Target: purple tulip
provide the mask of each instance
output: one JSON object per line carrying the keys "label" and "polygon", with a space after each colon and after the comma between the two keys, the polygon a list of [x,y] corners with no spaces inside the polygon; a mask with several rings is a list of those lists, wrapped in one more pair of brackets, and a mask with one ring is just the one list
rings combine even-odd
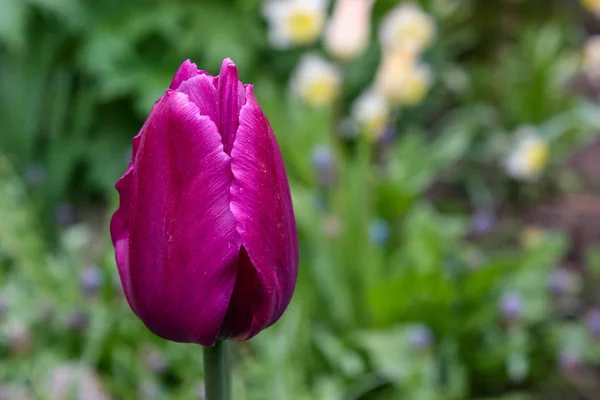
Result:
{"label": "purple tulip", "polygon": [[120,195],[120,204],[111,221],[111,233],[121,280],[129,306],[149,329],[162,338],[178,342],[191,342],[210,347],[220,339],[247,340],[277,321],[290,302],[296,281],[298,262],[298,241],[290,192],[282,157],[274,134],[254,95],[253,86],[239,83],[237,67],[227,58],[223,63],[218,77],[212,77],[188,60],[178,70],[168,90],[155,104],[141,131],[133,140],[132,160],[125,174],[115,185]]}

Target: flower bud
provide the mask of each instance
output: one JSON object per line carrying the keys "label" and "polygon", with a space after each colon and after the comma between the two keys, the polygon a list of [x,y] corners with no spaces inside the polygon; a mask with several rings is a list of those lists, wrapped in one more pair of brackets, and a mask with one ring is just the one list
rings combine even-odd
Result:
{"label": "flower bud", "polygon": [[254,95],[254,87],[240,83],[236,65],[227,58],[222,65],[219,76],[213,77],[187,61],[180,67],[167,91],[155,104],[141,131],[133,140],[132,160],[125,174],[116,184],[120,197],[120,204],[111,221],[111,231],[120,277],[128,303],[134,312],[152,332],[165,339],[180,342],[191,342],[209,346],[222,339],[247,340],[277,321],[290,302],[296,281],[298,262],[298,241],[290,191],[282,157],[274,134]]}
{"label": "flower bud", "polygon": [[332,18],[327,27],[324,38],[324,44],[328,52],[341,61],[348,61],[361,55],[369,44],[370,32],[370,24],[371,10],[374,0],[336,0]]}

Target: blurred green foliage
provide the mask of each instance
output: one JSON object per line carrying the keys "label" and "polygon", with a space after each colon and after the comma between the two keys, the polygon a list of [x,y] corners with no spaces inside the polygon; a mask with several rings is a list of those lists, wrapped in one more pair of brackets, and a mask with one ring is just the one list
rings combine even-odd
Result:
{"label": "blurred green foliage", "polygon": [[[236,60],[243,81],[255,84],[258,98],[277,134],[290,176],[301,246],[301,268],[297,290],[290,308],[278,323],[248,343],[235,344],[235,391],[237,399],[529,399],[547,395],[597,397],[600,342],[585,328],[585,311],[596,303],[600,273],[597,248],[592,248],[574,269],[587,278],[578,293],[556,296],[548,288],[553,273],[560,264],[569,260],[579,239],[563,226],[551,231],[530,229],[526,240],[519,240],[530,211],[549,200],[580,192],[597,194],[565,164],[574,151],[593,142],[600,127],[598,108],[570,84],[579,69],[579,51],[586,33],[581,24],[586,18],[575,2],[537,0],[475,1],[430,0],[421,2],[439,24],[436,42],[424,56],[435,70],[436,83],[422,104],[398,112],[391,140],[374,143],[363,137],[345,138],[336,133],[352,99],[372,81],[380,56],[375,39],[363,56],[345,66],[343,97],[337,110],[314,110],[289,95],[288,78],[304,50],[275,51],[268,42],[258,0],[170,1],[0,0],[0,294],[1,322],[0,398],[69,398],[54,394],[61,365],[69,365],[92,376],[109,399],[201,399],[200,349],[164,342],[152,336],[128,309],[121,293],[107,230],[108,219],[117,202],[113,186],[128,162],[130,141],[141,126],[150,106],[164,91],[179,63],[188,58],[214,75],[224,56]],[[551,144],[551,162],[539,182],[516,183],[504,172],[504,160],[516,128],[531,125]],[[309,155],[317,145],[332,149],[333,180],[324,184]],[[103,278],[92,295],[81,288],[80,275],[87,265],[97,265]],[[482,234],[473,232],[474,215],[481,209],[491,211],[497,225]],[[373,32],[377,22],[397,1],[381,0],[375,3]],[[519,293],[515,311],[502,302],[506,293]],[[563,302],[575,304],[575,312],[564,311]],[[83,390],[73,398],[87,399],[91,390]],[[73,390],[85,379],[75,375]]]}

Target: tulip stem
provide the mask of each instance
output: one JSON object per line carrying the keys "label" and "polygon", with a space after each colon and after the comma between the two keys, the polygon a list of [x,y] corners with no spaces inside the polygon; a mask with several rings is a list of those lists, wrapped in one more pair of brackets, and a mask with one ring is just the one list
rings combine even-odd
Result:
{"label": "tulip stem", "polygon": [[206,347],[203,349],[204,367],[204,379],[206,400],[229,400],[229,375],[230,371],[228,363],[227,348],[224,341],[217,341],[213,347]]}

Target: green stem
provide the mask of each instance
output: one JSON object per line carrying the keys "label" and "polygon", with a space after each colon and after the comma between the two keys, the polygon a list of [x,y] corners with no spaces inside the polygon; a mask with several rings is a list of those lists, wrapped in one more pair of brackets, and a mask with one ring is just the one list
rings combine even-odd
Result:
{"label": "green stem", "polygon": [[213,347],[205,347],[203,351],[204,365],[204,382],[205,386],[206,400],[229,400],[229,369],[227,357],[227,348],[224,341],[217,341]]}

